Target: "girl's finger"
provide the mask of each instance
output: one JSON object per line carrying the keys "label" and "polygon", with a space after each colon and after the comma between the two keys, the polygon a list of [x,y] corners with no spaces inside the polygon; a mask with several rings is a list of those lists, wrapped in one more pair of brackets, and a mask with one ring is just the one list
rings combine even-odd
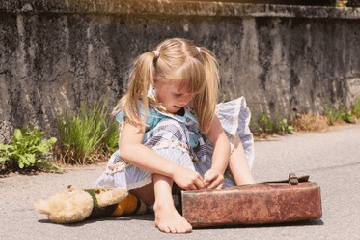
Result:
{"label": "girl's finger", "polygon": [[222,178],[224,177],[220,177],[219,175],[219,177],[215,179],[215,180],[210,183],[211,184],[207,186],[207,188],[214,189],[219,187],[220,185],[220,189],[222,187],[224,179]]}
{"label": "girl's finger", "polygon": [[205,182],[209,183],[213,181],[216,177],[216,175],[212,170],[208,170],[210,171],[207,171],[204,177]]}
{"label": "girl's finger", "polygon": [[205,188],[205,184],[203,180],[201,179],[196,179],[194,183],[195,187],[198,187],[195,189],[204,189]]}
{"label": "girl's finger", "polygon": [[214,177],[205,180],[206,185],[208,185],[214,182],[215,180],[216,182],[216,176],[212,176]]}
{"label": "girl's finger", "polygon": [[221,184],[220,185],[215,188],[217,189],[221,189],[223,185],[223,183]]}

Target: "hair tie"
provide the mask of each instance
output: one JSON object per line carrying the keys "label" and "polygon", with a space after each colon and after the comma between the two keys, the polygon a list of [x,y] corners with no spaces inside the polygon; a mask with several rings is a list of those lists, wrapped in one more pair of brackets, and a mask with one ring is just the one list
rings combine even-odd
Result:
{"label": "hair tie", "polygon": [[160,52],[156,50],[154,51],[153,52],[156,58],[158,58],[160,53],[158,53]]}
{"label": "hair tie", "polygon": [[199,53],[201,52],[201,48],[200,47],[196,47]]}

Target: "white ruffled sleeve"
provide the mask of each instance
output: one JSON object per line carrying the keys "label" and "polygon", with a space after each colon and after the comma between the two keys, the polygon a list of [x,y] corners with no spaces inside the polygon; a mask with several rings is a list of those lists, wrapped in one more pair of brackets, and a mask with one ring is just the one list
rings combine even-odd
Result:
{"label": "white ruffled sleeve", "polygon": [[254,141],[252,133],[250,132],[249,125],[251,117],[250,109],[246,106],[246,102],[244,96],[239,98],[225,103],[221,103],[217,105],[217,115],[223,128],[223,129],[229,138],[231,145],[232,151],[234,147],[234,137],[236,133],[241,140],[248,163],[250,168],[252,167],[255,157]]}

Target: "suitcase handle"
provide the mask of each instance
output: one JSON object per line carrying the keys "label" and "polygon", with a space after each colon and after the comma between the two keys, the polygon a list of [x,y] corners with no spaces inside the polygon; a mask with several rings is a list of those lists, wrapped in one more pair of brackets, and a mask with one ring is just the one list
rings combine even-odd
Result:
{"label": "suitcase handle", "polygon": [[301,176],[302,177],[297,177],[294,173],[290,173],[289,176],[288,180],[277,181],[263,182],[264,183],[289,183],[289,185],[297,185],[299,183],[308,182],[310,177],[309,175]]}
{"label": "suitcase handle", "polygon": [[[298,185],[298,183],[310,182],[309,181],[310,176],[309,175],[305,175],[300,177],[297,177],[294,173],[290,173],[289,176],[288,180],[274,181],[264,182],[256,183],[259,184],[265,184],[282,183],[288,183],[290,185]],[[240,188],[244,186],[248,186],[253,184],[244,184],[246,185],[234,186],[234,188]]]}

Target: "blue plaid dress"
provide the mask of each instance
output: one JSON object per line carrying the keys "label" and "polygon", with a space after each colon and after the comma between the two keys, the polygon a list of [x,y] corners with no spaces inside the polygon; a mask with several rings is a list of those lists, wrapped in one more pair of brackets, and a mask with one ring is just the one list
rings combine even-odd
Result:
{"label": "blue plaid dress", "polygon": [[[211,144],[206,140],[206,136],[200,132],[196,118],[188,109],[184,109],[182,115],[174,115],[165,113],[155,108],[150,108],[147,118],[147,125],[142,143],[161,156],[180,165],[191,169],[200,173],[203,177],[207,170],[210,169],[212,162],[211,160],[213,148]],[[217,112],[216,112],[222,126],[230,141],[232,152],[234,147],[234,136],[237,135],[240,137],[250,169],[254,160],[254,144],[253,137],[249,129],[250,116],[250,111],[246,106],[245,99],[242,97],[226,103],[217,104]],[[108,163],[105,170],[95,183],[93,187],[108,188],[123,188],[129,190],[139,188],[151,183],[151,173],[138,167],[124,161],[120,157],[120,149],[112,155]],[[225,172],[224,176],[225,178],[223,188],[226,188],[234,186],[233,178],[229,172]],[[122,126],[123,123],[123,113],[117,114],[117,119]]]}

